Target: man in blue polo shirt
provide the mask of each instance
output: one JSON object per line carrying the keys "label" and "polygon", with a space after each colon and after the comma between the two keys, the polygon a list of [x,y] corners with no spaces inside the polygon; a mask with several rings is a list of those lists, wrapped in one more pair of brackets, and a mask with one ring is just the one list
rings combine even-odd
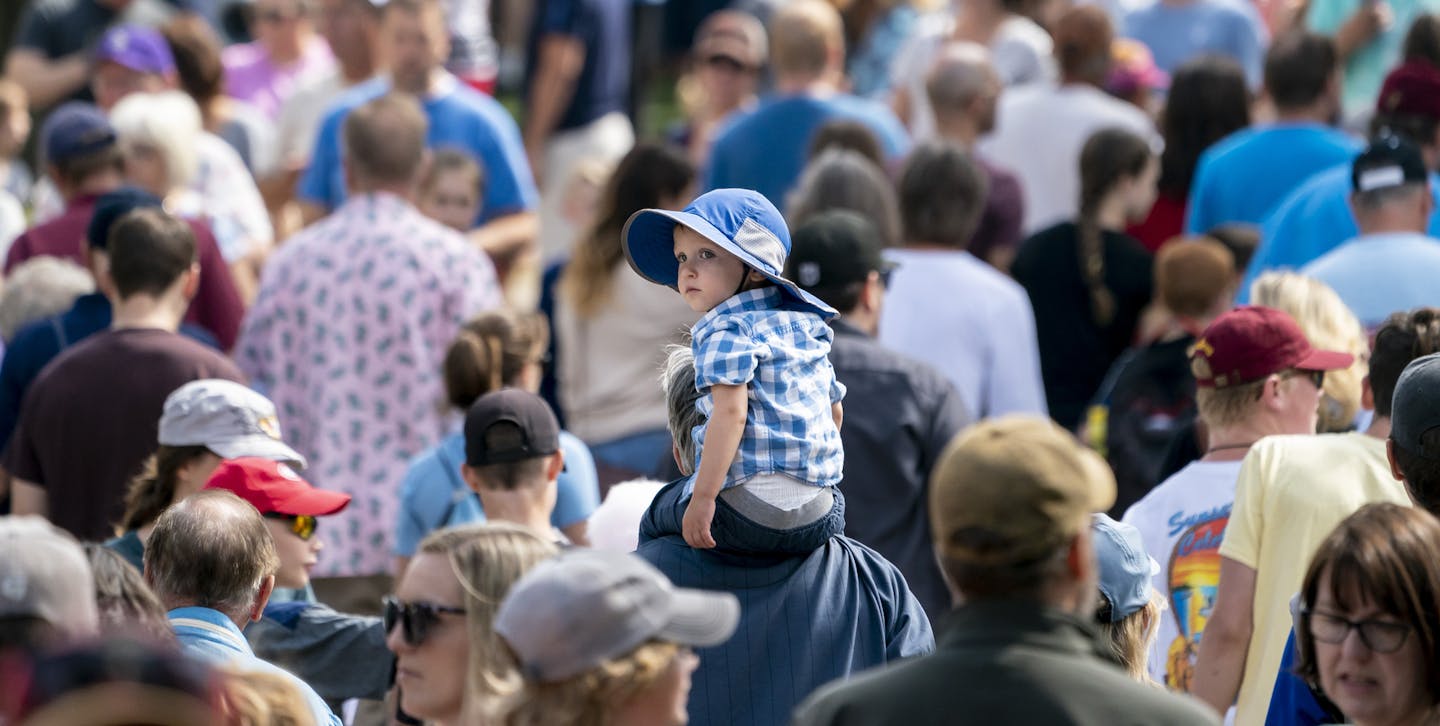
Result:
{"label": "man in blue polo shirt", "polygon": [[1276,39],[1265,59],[1264,89],[1277,111],[1277,121],[1240,130],[1213,145],[1201,155],[1192,185],[1185,224],[1186,234],[1197,235],[1228,223],[1260,225],[1278,204],[1313,174],[1351,160],[1361,144],[1327,124],[1339,108],[1340,70],[1333,40],[1304,32],[1293,32]]}
{"label": "man in blue polo shirt", "polygon": [[[1249,284],[1265,270],[1302,267],[1360,233],[1350,205],[1352,163],[1346,161],[1316,175],[1285,199],[1263,225],[1260,244],[1248,267],[1246,278],[1240,290],[1241,302],[1247,301]],[[1419,147],[1432,177],[1431,190],[1440,209],[1440,177],[1433,172],[1440,167],[1440,71],[1425,62],[1410,62],[1397,67],[1387,77],[1377,100],[1372,128],[1404,139]],[[1440,214],[1432,214],[1429,223],[1429,233],[1440,238]]]}
{"label": "man in blue polo shirt", "polygon": [[396,89],[418,97],[428,120],[427,147],[432,148],[447,146],[457,147],[473,155],[484,167],[486,178],[484,197],[470,240],[502,262],[528,247],[535,239],[537,194],[518,128],[508,112],[497,101],[468,87],[444,70],[450,40],[441,0],[391,0],[383,8],[381,33],[384,56],[389,60],[389,75],[366,82],[343,95],[322,120],[310,165],[301,176],[297,191],[308,224],[339,206],[346,194],[340,132],[345,119],[354,108]]}
{"label": "man in blue polo shirt", "polygon": [[839,84],[844,72],[844,42],[842,21],[836,9],[819,0],[798,0],[776,10],[770,22],[771,56],[777,94],[751,112],[741,114],[719,129],[709,157],[704,183],[705,190],[732,187],[755,189],[782,210],[786,195],[801,173],[813,133],[828,121],[839,119],[859,120],[876,135],[888,160],[895,161],[908,151],[909,140],[904,128],[889,109],[878,103],[839,92]]}

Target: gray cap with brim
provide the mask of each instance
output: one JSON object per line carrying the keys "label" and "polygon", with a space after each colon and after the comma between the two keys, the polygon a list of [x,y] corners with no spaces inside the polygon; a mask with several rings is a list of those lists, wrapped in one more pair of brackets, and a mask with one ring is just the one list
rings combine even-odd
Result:
{"label": "gray cap with brim", "polygon": [[733,594],[674,587],[664,574],[634,554],[589,550],[571,550],[540,564],[515,583],[496,616],[494,629],[514,650],[525,678],[539,682],[556,682],[577,676],[610,660],[624,656],[649,641],[660,641],[703,648],[723,643],[732,635],[739,621],[739,603]]}

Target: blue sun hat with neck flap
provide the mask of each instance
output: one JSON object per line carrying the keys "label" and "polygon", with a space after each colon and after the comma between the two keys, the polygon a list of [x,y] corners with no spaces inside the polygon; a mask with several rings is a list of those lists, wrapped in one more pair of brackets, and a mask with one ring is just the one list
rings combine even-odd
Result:
{"label": "blue sun hat with neck flap", "polygon": [[622,232],[623,247],[629,265],[646,280],[675,289],[678,281],[678,263],[674,255],[673,231],[677,224],[683,225],[737,257],[748,266],[771,281],[798,306],[809,309],[827,319],[837,316],[839,312],[781,275],[791,248],[790,233],[781,214],[769,200],[756,191],[741,189],[716,189],[701,195],[680,212],[656,209],[644,209],[631,216]]}

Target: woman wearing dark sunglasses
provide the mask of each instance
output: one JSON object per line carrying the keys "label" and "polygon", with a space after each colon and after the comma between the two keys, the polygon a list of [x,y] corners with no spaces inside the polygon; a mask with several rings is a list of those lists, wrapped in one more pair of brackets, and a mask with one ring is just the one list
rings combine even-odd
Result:
{"label": "woman wearing dark sunglasses", "polygon": [[1440,522],[1426,512],[1389,503],[1367,505],[1340,524],[1320,546],[1305,577],[1297,626],[1298,674],[1321,690],[1355,726],[1440,724],[1440,680],[1437,676],[1437,641],[1440,637],[1440,613],[1434,606],[1440,596]]}
{"label": "woman wearing dark sunglasses", "polygon": [[384,617],[388,646],[396,657],[396,683],[400,690],[400,706],[406,713],[435,726],[483,723],[495,700],[516,679],[506,660],[496,657],[500,646],[492,627],[496,611],[513,583],[533,566],[557,553],[556,546],[526,527],[496,522],[439,530],[425,537],[398,584],[394,597],[385,598]]}

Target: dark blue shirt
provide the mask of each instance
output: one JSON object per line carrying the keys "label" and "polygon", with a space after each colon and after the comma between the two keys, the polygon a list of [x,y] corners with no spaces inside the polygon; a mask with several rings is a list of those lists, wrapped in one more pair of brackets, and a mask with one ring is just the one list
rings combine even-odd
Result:
{"label": "dark blue shirt", "polygon": [[[92,293],[78,297],[70,310],[60,315],[40,320],[22,328],[6,348],[3,361],[0,365],[0,451],[6,447],[17,424],[25,393],[47,364],[63,350],[96,333],[109,328],[112,320],[111,304],[102,293]],[[216,341],[207,331],[184,324],[179,332],[212,348],[218,348]]]}
{"label": "dark blue shirt", "polygon": [[555,132],[579,127],[611,113],[625,111],[629,94],[631,59],[631,22],[632,0],[545,0],[536,10],[530,36],[527,67],[527,104],[533,91],[533,75],[538,65],[539,46],[546,36],[564,36],[580,41],[584,47],[584,62],[569,103],[559,120]]}
{"label": "dark blue shirt", "polygon": [[1286,643],[1283,657],[1275,682],[1265,724],[1269,726],[1313,726],[1344,722],[1344,717],[1335,709],[1330,709],[1319,701],[1310,687],[1294,671],[1298,655],[1293,628]]}
{"label": "dark blue shirt", "polygon": [[724,645],[699,650],[700,665],[693,675],[688,707],[691,726],[782,726],[788,723],[794,707],[820,685],[871,667],[933,651],[934,636],[922,606],[910,592],[900,571],[876,552],[845,536],[831,536],[825,523],[787,531],[761,530],[754,533],[757,543],[742,543],[750,552],[767,549],[758,542],[813,538],[816,542],[786,542],[785,550],[810,552],[800,556],[742,554],[723,546],[708,550],[692,549],[681,537],[682,507],[652,507],[642,519],[638,554],[666,574],[676,586],[732,592],[741,602],[740,625]]}
{"label": "dark blue shirt", "polygon": [[932,366],[893,351],[842,320],[831,321],[836,336],[829,355],[837,378],[846,386],[845,419],[840,434],[845,451],[843,479],[840,487],[847,501],[847,534],[875,549],[901,569],[911,589],[932,618],[951,610],[952,598],[937,563],[931,540],[926,492],[930,472],[941,451],[970,420],[959,393],[948,379]]}

